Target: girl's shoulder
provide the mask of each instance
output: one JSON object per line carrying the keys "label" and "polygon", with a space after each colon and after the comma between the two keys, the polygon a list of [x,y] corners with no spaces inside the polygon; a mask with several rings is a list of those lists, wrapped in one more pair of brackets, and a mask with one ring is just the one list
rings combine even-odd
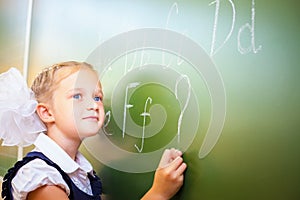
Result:
{"label": "girl's shoulder", "polygon": [[25,162],[25,164],[19,161],[19,165],[16,169],[12,168],[15,174],[11,180],[11,192],[15,199],[26,199],[28,193],[35,190],[39,187],[46,185],[56,185],[60,187],[65,190],[68,195],[71,192],[69,187],[58,170],[52,166],[49,165],[45,160],[41,159],[30,159],[26,158],[30,161]]}

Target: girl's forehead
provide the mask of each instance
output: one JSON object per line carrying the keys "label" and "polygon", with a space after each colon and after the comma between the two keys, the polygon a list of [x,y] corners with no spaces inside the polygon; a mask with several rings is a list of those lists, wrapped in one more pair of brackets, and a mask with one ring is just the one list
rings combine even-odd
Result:
{"label": "girl's forehead", "polygon": [[65,87],[72,88],[78,88],[76,87],[82,88],[80,87],[87,88],[92,88],[96,90],[101,90],[101,84],[99,80],[99,78],[96,72],[92,70],[88,69],[81,69],[77,71],[64,78],[59,85],[63,87],[61,88],[67,88]]}

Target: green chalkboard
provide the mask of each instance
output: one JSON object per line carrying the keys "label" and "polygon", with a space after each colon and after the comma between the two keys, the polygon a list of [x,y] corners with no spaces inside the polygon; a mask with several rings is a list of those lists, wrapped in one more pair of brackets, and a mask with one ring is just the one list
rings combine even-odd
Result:
{"label": "green chalkboard", "polygon": [[[105,125],[96,136],[84,141],[81,150],[90,160],[103,181],[104,193],[112,199],[139,199],[151,186],[155,169],[165,148],[176,147],[184,152],[184,159],[188,166],[183,187],[174,198],[188,200],[202,199],[209,200],[231,200],[300,199],[300,131],[299,46],[300,24],[299,3],[295,0],[280,1],[250,0],[237,1],[232,0],[170,1],[130,1],[93,1],[56,2],[34,1],[32,20],[29,77],[29,82],[43,66],[64,60],[82,60],[93,64],[100,74],[100,78],[103,86],[106,117]],[[5,148],[1,148],[1,167],[6,168],[2,161],[8,159]],[[1,38],[11,38],[7,32],[2,32]],[[1,46],[0,56],[7,55]],[[1,9],[13,6],[3,3]],[[5,23],[4,30],[13,29]],[[4,19],[8,20],[10,15],[4,15]],[[21,51],[15,50],[16,55]]]}

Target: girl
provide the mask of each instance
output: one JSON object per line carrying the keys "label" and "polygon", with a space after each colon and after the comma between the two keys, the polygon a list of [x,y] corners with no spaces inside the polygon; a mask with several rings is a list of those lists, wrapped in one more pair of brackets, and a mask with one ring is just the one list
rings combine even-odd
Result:
{"label": "girl", "polygon": [[[97,73],[90,64],[71,61],[57,64],[45,69],[36,77],[30,90],[27,89],[25,80],[21,80],[19,72],[12,70],[1,75],[0,79],[2,87],[9,84],[9,77],[14,78],[14,83],[23,84],[23,88],[14,90],[10,88],[5,91],[12,95],[0,95],[0,124],[8,124],[4,131],[0,129],[0,136],[3,140],[3,144],[10,145],[28,145],[34,143],[35,149],[14,166],[4,178],[2,195],[16,199],[27,199],[31,200],[38,199],[48,200],[53,199],[101,199],[102,188],[100,180],[96,175],[91,165],[78,150],[83,139],[95,135],[104,123],[105,114],[102,101],[103,97],[102,88]],[[141,198],[145,200],[152,199],[161,200],[169,199],[179,190],[183,183],[183,174],[187,166],[183,161],[181,152],[174,149],[167,149],[163,154],[155,174],[153,184],[149,191]],[[7,122],[8,118],[2,115],[9,113],[9,108],[3,112],[4,102],[15,101],[21,90],[26,94],[16,101],[18,105],[13,106],[21,111],[11,113],[17,123],[13,124]],[[32,89],[35,99],[30,94]],[[38,134],[42,131],[46,134]],[[11,96],[13,99],[6,99]],[[14,128],[13,132],[9,131]]]}

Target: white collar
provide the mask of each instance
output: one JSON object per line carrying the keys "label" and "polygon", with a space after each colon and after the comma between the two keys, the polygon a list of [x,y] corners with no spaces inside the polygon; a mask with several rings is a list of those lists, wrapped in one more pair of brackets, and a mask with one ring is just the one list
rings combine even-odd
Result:
{"label": "white collar", "polygon": [[35,147],[36,146],[35,150],[41,152],[47,157],[54,162],[64,171],[69,174],[74,172],[78,169],[81,169],[88,173],[92,171],[93,169],[89,161],[78,151],[76,157],[76,161],[73,160],[59,145],[46,135],[42,133],[41,132],[34,143]]}

